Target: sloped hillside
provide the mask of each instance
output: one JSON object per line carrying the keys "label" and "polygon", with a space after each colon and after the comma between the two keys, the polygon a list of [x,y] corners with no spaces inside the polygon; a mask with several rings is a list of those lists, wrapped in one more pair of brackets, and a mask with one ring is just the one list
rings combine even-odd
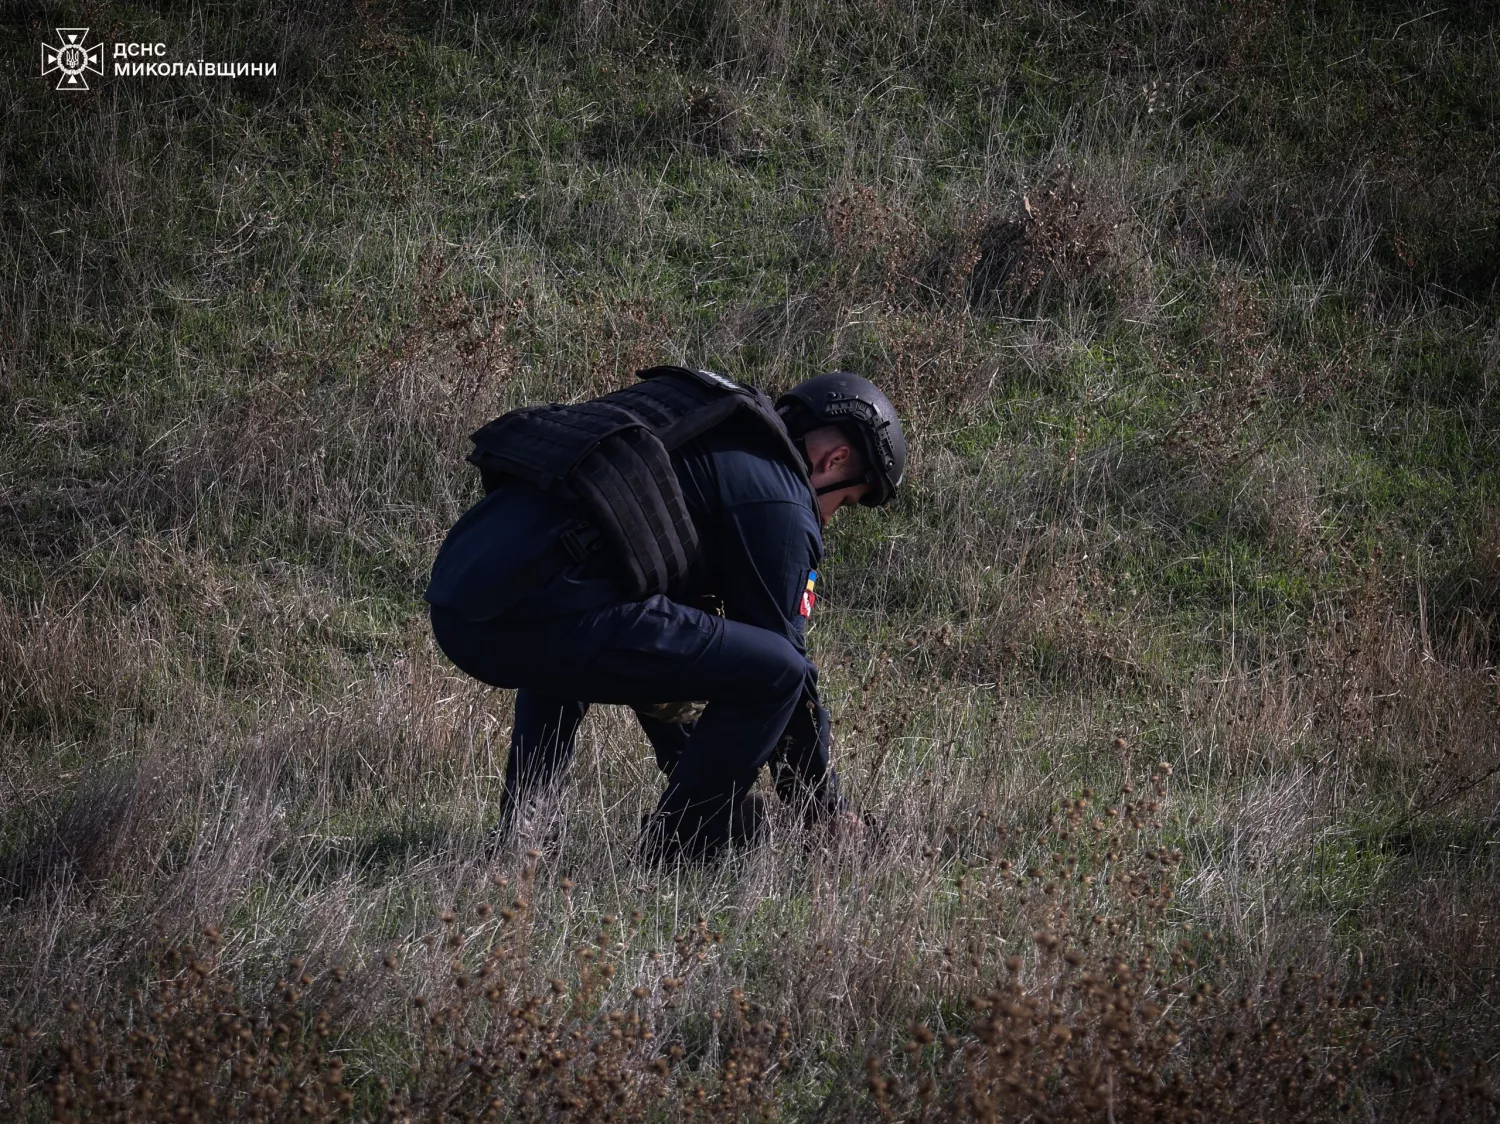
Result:
{"label": "sloped hillside", "polygon": [[[702,1119],[1494,1119],[1500,1000],[1500,624],[1500,33],[1486,5],[1315,2],[669,0],[309,1],[12,5],[0,171],[0,1003],[17,1023],[0,1043],[0,1091],[18,1118],[163,1119],[172,1105],[201,1118]],[[517,403],[584,399],[674,359],[777,390],[828,368],[854,369],[890,390],[913,440],[910,485],[891,508],[839,517],[812,634],[848,791],[879,826],[860,838],[809,837],[786,816],[768,844],[712,869],[652,871],[633,860],[634,833],[660,782],[629,713],[594,708],[566,792],[511,853],[488,859],[511,700],[463,678],[432,648],[420,594],[440,537],[480,489],[464,458],[471,429]],[[272,79],[101,76],[89,92],[59,93],[37,73],[37,43],[85,24],[103,42],[167,43],[174,59],[276,60]]]}

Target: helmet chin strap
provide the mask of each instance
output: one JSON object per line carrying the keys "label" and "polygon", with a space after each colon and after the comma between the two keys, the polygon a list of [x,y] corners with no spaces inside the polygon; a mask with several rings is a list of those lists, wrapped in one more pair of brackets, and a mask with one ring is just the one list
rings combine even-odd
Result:
{"label": "helmet chin strap", "polygon": [[867,472],[850,478],[815,489],[815,494],[820,497],[826,494],[870,482],[870,474]]}
{"label": "helmet chin strap", "polygon": [[[815,495],[820,497],[826,494],[847,488],[872,482],[872,474],[867,470],[858,475],[815,489]],[[809,471],[812,472],[812,459],[807,450],[804,433],[794,438],[794,443],[802,455]]]}

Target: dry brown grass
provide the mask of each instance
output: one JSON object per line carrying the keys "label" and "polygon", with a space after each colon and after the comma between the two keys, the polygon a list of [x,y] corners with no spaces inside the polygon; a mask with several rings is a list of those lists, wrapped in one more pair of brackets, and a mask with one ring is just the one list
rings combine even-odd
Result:
{"label": "dry brown grass", "polygon": [[[1370,1067],[1383,996],[1283,970],[1222,991],[1208,962],[1222,964],[1213,934],[1169,921],[1183,853],[1158,843],[1170,795],[1166,765],[1108,802],[1089,793],[1066,801],[1035,841],[982,818],[967,834],[944,833],[970,857],[956,881],[937,848],[925,845],[910,867],[924,899],[941,888],[938,916],[828,930],[780,973],[797,995],[768,1005],[725,983],[723,964],[737,936],[700,918],[671,935],[643,909],[622,920],[595,912],[580,885],[530,850],[510,875],[494,871],[418,941],[350,967],[336,954],[292,959],[273,988],[255,994],[227,967],[234,954],[216,925],[188,944],[157,943],[127,1019],[69,1001],[49,1034],[18,1024],[4,1041],[7,1087],[18,1111],[29,1087],[46,1093],[55,1120],[152,1120],[191,1115],[251,1119],[655,1119],[661,1113],[730,1121],[777,1111],[785,1083],[810,1063],[798,1044],[830,1022],[813,1014],[836,995],[853,1009],[852,1045],[864,1056],[862,1089],[833,1090],[814,1115],[946,1120],[1152,1118],[1191,1121],[1258,1119],[1270,1111],[1314,1120],[1347,1112],[1355,1081]],[[814,857],[813,898],[823,880],[875,886],[883,899],[904,874],[850,852]],[[1488,1104],[1484,1081],[1471,1073],[1437,1084],[1428,1119]],[[801,850],[794,840],[779,840],[741,859],[740,880],[758,881]],[[360,1041],[398,1046],[399,1071],[350,1046]],[[899,1046],[868,1035],[870,1018],[905,1022]],[[940,917],[946,944],[920,954]],[[903,1015],[938,1000],[936,1017]]]}

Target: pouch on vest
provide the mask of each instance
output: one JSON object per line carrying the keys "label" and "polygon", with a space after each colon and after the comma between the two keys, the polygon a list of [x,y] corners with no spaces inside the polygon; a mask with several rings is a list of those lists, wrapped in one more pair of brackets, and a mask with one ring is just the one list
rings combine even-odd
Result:
{"label": "pouch on vest", "polygon": [[712,374],[675,367],[657,367],[640,372],[642,381],[624,390],[576,405],[521,408],[495,419],[472,435],[475,447],[468,459],[479,468],[487,492],[511,476],[522,478],[554,498],[578,506],[602,533],[628,596],[635,600],[684,588],[700,555],[700,542],[670,459],[670,452],[742,412],[757,418],[777,449],[806,478],[806,467],[765,395]]}

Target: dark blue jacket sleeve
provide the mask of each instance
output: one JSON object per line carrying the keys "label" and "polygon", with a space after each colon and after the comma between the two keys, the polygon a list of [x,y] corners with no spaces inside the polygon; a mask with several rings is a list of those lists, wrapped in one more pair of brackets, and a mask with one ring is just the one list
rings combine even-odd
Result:
{"label": "dark blue jacket sleeve", "polygon": [[[717,547],[716,583],[728,617],[782,634],[806,656],[803,596],[821,558],[822,546],[820,531],[808,500],[760,501],[738,504],[722,512]],[[829,720],[817,697],[817,669],[808,661],[808,688],[794,711],[771,763],[779,796],[791,803],[806,802],[809,815],[815,818],[841,807],[837,781],[829,759]]]}
{"label": "dark blue jacket sleeve", "polygon": [[830,726],[828,714],[818,701],[815,688],[810,687],[794,711],[771,761],[772,774],[779,797],[790,805],[804,807],[807,819],[816,820],[844,809],[836,773],[830,762]]}
{"label": "dark blue jacket sleeve", "polygon": [[719,530],[719,542],[715,543],[717,593],[724,603],[726,616],[781,634],[805,655],[804,627],[807,619],[800,612],[800,596],[821,555],[821,538],[806,505],[788,501],[760,501],[738,505],[723,512]]}

